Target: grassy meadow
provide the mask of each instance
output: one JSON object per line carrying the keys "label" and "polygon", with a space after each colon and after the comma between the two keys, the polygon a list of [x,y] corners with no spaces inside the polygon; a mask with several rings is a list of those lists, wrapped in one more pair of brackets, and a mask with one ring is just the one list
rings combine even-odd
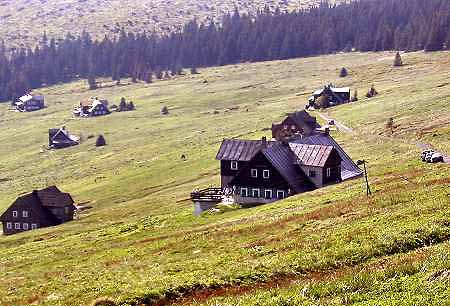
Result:
{"label": "grassy meadow", "polygon": [[[84,80],[41,89],[49,108],[33,113],[13,113],[7,104],[0,104],[0,214],[21,193],[53,184],[72,194],[76,202],[94,207],[80,214],[78,219],[60,226],[0,238],[0,305],[34,305],[69,306],[88,305],[98,297],[111,297],[122,305],[168,305],[342,305],[437,305],[440,301],[449,304],[450,251],[450,166],[446,164],[427,165],[419,160],[420,144],[425,143],[450,154],[450,58],[448,52],[403,54],[404,67],[392,68],[393,52],[341,54],[319,57],[201,69],[198,75],[188,75],[154,83],[113,85],[106,80],[103,88],[90,92]],[[271,135],[270,125],[282,119],[285,113],[303,109],[311,92],[329,82],[358,89],[360,101],[327,110],[327,115],[354,129],[352,135],[334,131],[333,135],[353,159],[367,159],[373,196],[366,198],[363,179],[349,181],[252,209],[230,209],[194,217],[192,204],[187,198],[193,189],[219,184],[219,164],[214,158],[223,138],[238,137],[253,139]],[[105,97],[114,105],[123,97],[134,102],[137,111],[117,113],[98,118],[74,118],[70,113],[79,100],[91,96]],[[63,126],[83,139],[82,145],[57,151],[47,151],[48,128]],[[381,94],[370,100],[363,97],[372,83]],[[95,138],[103,133],[108,146],[96,149]],[[394,134],[386,131],[385,124],[390,117],[394,118]],[[337,77],[342,66],[349,70],[348,78]],[[160,115],[161,106],[169,106],[169,116]]]}

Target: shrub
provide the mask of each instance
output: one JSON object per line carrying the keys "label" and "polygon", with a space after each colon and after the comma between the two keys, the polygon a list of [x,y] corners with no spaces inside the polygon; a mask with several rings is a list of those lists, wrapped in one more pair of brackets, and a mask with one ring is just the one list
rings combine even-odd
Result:
{"label": "shrub", "polygon": [[393,65],[395,67],[403,66],[403,64],[401,56],[399,52],[397,52],[395,56],[394,62]]}
{"label": "shrub", "polygon": [[168,115],[169,113],[168,107],[167,106],[163,106],[161,109],[161,114],[164,115]]}
{"label": "shrub", "polygon": [[96,141],[96,147],[104,146],[106,145],[106,141],[103,135],[99,135]]}
{"label": "shrub", "polygon": [[348,76],[348,72],[346,68],[344,67],[343,67],[340,72],[339,76],[341,77],[345,77]]}

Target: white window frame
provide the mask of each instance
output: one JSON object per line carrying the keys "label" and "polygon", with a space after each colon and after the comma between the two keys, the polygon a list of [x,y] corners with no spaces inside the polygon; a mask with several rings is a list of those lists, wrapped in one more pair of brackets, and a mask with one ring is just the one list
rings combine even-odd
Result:
{"label": "white window frame", "polygon": [[38,228],[37,225],[38,224],[31,224],[31,230],[34,230]]}
{"label": "white window frame", "polygon": [[[264,192],[264,197],[267,199],[272,199],[273,197],[273,191],[270,189],[266,189]],[[269,195],[271,196],[267,197],[267,193],[271,194]]]}
{"label": "white window frame", "polygon": [[270,177],[270,170],[266,169],[264,170],[263,171],[263,178],[265,179],[269,179]]}
{"label": "white window frame", "polygon": [[231,165],[230,166],[231,170],[238,170],[238,162],[236,161],[231,161]]}
{"label": "white window frame", "polygon": [[23,210],[22,213],[22,217],[24,218],[28,218],[29,217],[29,213],[28,210]]}
{"label": "white window frame", "polygon": [[[277,198],[280,199],[284,199],[286,196],[286,192],[283,190],[277,190]],[[282,194],[281,198],[280,195],[280,194]]]}
{"label": "white window frame", "polygon": [[12,229],[13,228],[12,223],[13,222],[7,222],[6,225],[7,230],[8,229]]}
{"label": "white window frame", "polygon": [[15,224],[14,222],[14,229],[20,229],[20,223],[16,222]]}
{"label": "white window frame", "polygon": [[[258,188],[253,188],[252,191],[252,197],[255,198],[260,198],[260,189]],[[258,196],[255,196],[255,192],[257,195]]]}
{"label": "white window frame", "polygon": [[[248,188],[244,187],[242,187],[241,190],[241,197],[248,197]],[[245,196],[244,194],[245,192]]]}
{"label": "white window frame", "polygon": [[331,168],[327,168],[326,171],[326,176],[327,178],[331,177]]}
{"label": "white window frame", "polygon": [[257,178],[258,176],[258,169],[253,168],[252,170],[251,168],[251,177],[253,178]]}
{"label": "white window frame", "polygon": [[18,216],[18,211],[14,210],[13,212],[12,210],[12,214],[14,218],[17,218]]}
{"label": "white window frame", "polygon": [[29,224],[28,223],[24,223],[22,224],[23,230],[29,230]]}

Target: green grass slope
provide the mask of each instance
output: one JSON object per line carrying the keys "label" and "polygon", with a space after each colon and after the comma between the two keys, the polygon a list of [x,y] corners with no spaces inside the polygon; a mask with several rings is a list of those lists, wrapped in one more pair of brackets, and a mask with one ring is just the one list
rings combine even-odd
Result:
{"label": "green grass slope", "polygon": [[62,38],[69,32],[73,34],[80,34],[84,29],[102,39],[105,33],[112,35],[117,34],[123,27],[128,31],[141,32],[145,31],[168,32],[179,28],[185,23],[194,19],[201,21],[215,20],[220,23],[220,18],[225,14],[233,11],[235,7],[244,12],[253,13],[267,5],[287,10],[319,4],[320,0],[302,0],[298,1],[288,0],[216,0],[212,1],[200,0],[139,1],[135,0],[49,0],[45,1],[37,0],[0,0],[0,36],[7,44],[17,47],[27,47],[31,44],[35,44],[41,37],[45,30],[50,37]]}
{"label": "green grass slope", "polygon": [[[165,297],[169,300],[183,294],[185,298],[174,303],[216,305],[257,305],[342,304],[379,305],[382,299],[404,305],[425,301],[430,304],[449,294],[444,271],[448,266],[450,202],[450,166],[445,164],[432,165],[419,162],[417,142],[428,143],[450,154],[450,62],[448,53],[411,53],[404,56],[405,67],[392,68],[393,53],[347,54],[204,69],[199,75],[189,75],[155,83],[114,86],[88,91],[85,80],[43,89],[49,108],[33,113],[10,112],[6,104],[0,105],[0,212],[7,208],[18,194],[54,183],[72,194],[77,202],[94,206],[75,221],[56,227],[0,238],[0,305],[86,305],[99,296],[109,296],[121,303],[143,302],[147,304]],[[361,98],[372,82],[380,96],[328,110],[328,115],[355,129],[353,134],[333,133],[336,138],[353,158],[363,158],[369,161],[369,173],[374,195],[366,198],[362,178],[299,195],[270,205],[196,217],[192,216],[193,206],[186,198],[193,189],[219,183],[219,164],[214,158],[221,141],[225,137],[257,138],[270,135],[266,128],[289,112],[302,108],[311,92],[328,81],[358,89]],[[134,101],[137,111],[116,113],[100,118],[80,119],[71,117],[72,106],[89,95],[104,97],[117,104],[122,96]],[[79,146],[57,151],[45,151],[48,128],[62,125],[86,140]],[[95,148],[95,139],[87,136],[105,134],[108,147]],[[395,129],[393,135],[385,132],[384,125],[389,117],[394,117]],[[337,78],[342,65],[350,71],[347,78]],[[162,117],[159,112],[163,104],[168,106],[171,114]],[[397,299],[404,294],[411,298]]]}

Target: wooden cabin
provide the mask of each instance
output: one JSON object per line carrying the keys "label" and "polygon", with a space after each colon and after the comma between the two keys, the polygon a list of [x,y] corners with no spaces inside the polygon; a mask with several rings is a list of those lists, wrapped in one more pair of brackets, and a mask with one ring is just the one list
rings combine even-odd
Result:
{"label": "wooden cabin", "polygon": [[41,190],[35,190],[28,194],[23,195],[17,198],[7,210],[0,216],[0,220],[3,225],[3,235],[9,235],[19,233],[24,231],[33,230],[40,228],[58,225],[69,221],[73,220],[75,209],[74,202],[70,194],[61,192],[55,185]]}
{"label": "wooden cabin", "polygon": [[287,114],[287,116],[281,123],[277,124],[272,124],[272,138],[281,141],[285,141],[293,137],[300,136],[307,136],[312,134],[316,129],[320,128],[320,126],[317,122],[316,118],[312,116],[307,112],[305,110]]}
{"label": "wooden cabin", "polygon": [[18,98],[18,99],[14,104],[17,110],[21,112],[27,112],[39,110],[45,108],[44,96],[40,95],[34,95],[28,94]]}
{"label": "wooden cabin", "polygon": [[323,88],[318,90],[313,93],[313,95],[309,99],[307,107],[321,108],[325,108],[333,106],[340,104],[347,103],[350,101],[351,91],[349,87],[345,87],[341,88],[336,87],[332,84],[327,85]]}
{"label": "wooden cabin", "polygon": [[79,139],[77,136],[71,135],[65,127],[63,126],[64,127],[60,128],[49,129],[49,148],[58,149],[64,148],[77,145],[79,144]]}
{"label": "wooden cabin", "polygon": [[99,99],[96,97],[92,97],[87,100],[83,101],[80,102],[79,107],[75,108],[74,113],[74,115],[81,117],[90,117],[101,116],[105,115],[110,114],[110,112],[108,108],[108,101],[104,99]]}
{"label": "wooden cabin", "polygon": [[353,178],[362,176],[362,172],[344,151],[327,132],[315,131],[308,136],[301,135],[286,141],[267,141],[264,137],[261,141],[251,140],[225,139],[222,143],[216,158],[221,164],[221,189],[231,189],[238,204],[256,204],[269,203],[290,196]]}

